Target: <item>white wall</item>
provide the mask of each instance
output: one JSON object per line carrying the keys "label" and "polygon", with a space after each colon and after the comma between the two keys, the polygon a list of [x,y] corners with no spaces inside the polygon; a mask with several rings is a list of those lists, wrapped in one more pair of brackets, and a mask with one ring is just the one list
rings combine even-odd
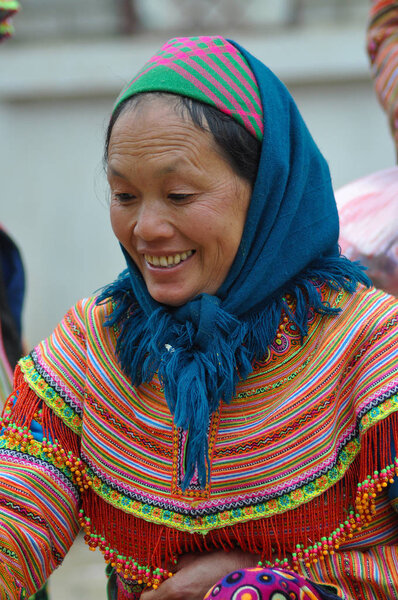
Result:
{"label": "white wall", "polygon": [[[33,344],[48,334],[73,302],[111,280],[123,267],[121,255],[109,228],[104,181],[101,163],[103,135],[113,101],[122,85],[163,42],[163,38],[145,37],[126,42],[118,42],[23,46],[9,42],[0,49],[0,133],[1,221],[12,233],[23,253],[27,272],[28,288],[25,315],[25,330],[29,343]],[[313,135],[329,162],[336,187],[370,172],[391,166],[395,162],[394,151],[384,116],[374,96],[364,49],[364,26],[358,28],[311,30],[269,37],[232,36],[269,64],[291,89]]]}

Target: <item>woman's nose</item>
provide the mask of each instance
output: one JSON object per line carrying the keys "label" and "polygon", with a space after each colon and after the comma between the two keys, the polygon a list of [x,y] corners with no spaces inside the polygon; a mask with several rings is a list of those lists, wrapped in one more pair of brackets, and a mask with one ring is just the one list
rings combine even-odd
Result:
{"label": "woman's nose", "polygon": [[161,238],[170,238],[173,234],[173,227],[167,207],[165,207],[159,202],[143,202],[138,212],[134,228],[134,234],[139,238],[146,241],[152,241]]}

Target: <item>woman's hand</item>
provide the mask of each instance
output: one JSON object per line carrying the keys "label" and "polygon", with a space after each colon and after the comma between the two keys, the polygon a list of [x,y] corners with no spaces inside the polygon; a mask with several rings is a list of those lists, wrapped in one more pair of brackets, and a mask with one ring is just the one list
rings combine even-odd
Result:
{"label": "woman's hand", "polygon": [[161,584],[158,589],[145,591],[141,596],[141,600],[201,600],[212,586],[220,579],[230,572],[238,569],[252,567],[257,564],[258,559],[256,555],[245,553],[239,550],[229,552],[219,551],[208,553],[199,553],[185,554],[179,559],[173,576]]}

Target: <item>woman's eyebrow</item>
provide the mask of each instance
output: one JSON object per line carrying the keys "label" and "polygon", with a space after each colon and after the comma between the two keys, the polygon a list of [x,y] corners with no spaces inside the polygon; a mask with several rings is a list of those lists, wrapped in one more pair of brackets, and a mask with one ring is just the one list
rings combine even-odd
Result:
{"label": "woman's eyebrow", "polygon": [[[185,160],[177,159],[171,163],[167,165],[163,166],[154,172],[154,176],[157,177],[177,172],[178,169],[181,164],[184,164]],[[108,175],[124,179],[128,179],[128,176],[122,173],[115,168],[108,164],[107,172],[107,176]]]}
{"label": "woman's eyebrow", "polygon": [[126,179],[127,179],[126,175],[118,171],[110,165],[108,165],[107,172],[108,177],[110,175],[121,178]]}

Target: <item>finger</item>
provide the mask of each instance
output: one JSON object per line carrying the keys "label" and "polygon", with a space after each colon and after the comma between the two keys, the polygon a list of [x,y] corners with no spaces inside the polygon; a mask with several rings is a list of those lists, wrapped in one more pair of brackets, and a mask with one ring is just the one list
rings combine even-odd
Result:
{"label": "finger", "polygon": [[152,587],[147,589],[143,591],[140,597],[140,600],[170,600],[174,597],[171,592],[173,587],[172,582],[174,576],[161,583],[161,584],[156,590]]}

